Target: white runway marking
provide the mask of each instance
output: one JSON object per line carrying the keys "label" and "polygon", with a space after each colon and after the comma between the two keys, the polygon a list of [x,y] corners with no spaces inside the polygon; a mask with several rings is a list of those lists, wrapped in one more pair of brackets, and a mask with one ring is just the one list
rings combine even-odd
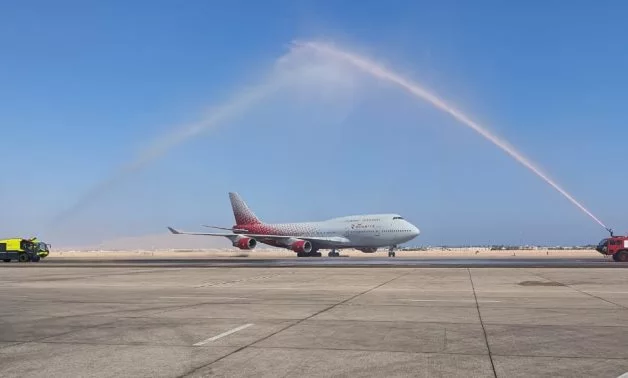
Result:
{"label": "white runway marking", "polygon": [[[441,300],[433,299],[435,300],[427,299],[404,299],[408,301],[419,302],[467,302],[474,303],[477,301],[473,300]],[[498,303],[501,301],[491,300],[480,300],[477,302],[492,303]]]}
{"label": "white runway marking", "polygon": [[236,297],[225,297],[205,296],[163,296],[158,298],[163,299],[190,299],[209,300],[220,299],[241,300],[247,300],[250,298]]}
{"label": "white runway marking", "polygon": [[619,378],[628,378],[628,372],[627,372],[623,374],[618,377]]}
{"label": "white runway marking", "polygon": [[194,344],[194,346],[201,346],[208,343],[229,335],[254,325],[254,324],[250,323],[235,328],[215,336]]}

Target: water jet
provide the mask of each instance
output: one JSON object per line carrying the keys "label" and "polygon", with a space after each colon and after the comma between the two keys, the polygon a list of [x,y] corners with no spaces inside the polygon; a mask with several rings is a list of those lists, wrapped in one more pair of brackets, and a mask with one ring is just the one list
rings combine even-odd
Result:
{"label": "water jet", "polygon": [[435,107],[449,114],[464,125],[470,128],[505,152],[552,187],[578,208],[600,225],[608,230],[608,227],[570,194],[504,140],[494,135],[484,127],[473,121],[467,116],[415,82],[360,55],[346,51],[329,44],[320,42],[303,42],[295,41],[294,45],[296,49],[310,49],[330,57],[346,62],[379,79],[387,81],[400,87],[416,97],[426,101]]}

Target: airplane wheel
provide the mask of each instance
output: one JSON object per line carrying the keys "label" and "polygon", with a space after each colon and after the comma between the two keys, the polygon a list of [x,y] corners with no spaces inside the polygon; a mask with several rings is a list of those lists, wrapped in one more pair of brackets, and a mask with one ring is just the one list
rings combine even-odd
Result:
{"label": "airplane wheel", "polygon": [[334,257],[335,255],[333,251],[329,251],[331,252],[328,252],[328,257]]}

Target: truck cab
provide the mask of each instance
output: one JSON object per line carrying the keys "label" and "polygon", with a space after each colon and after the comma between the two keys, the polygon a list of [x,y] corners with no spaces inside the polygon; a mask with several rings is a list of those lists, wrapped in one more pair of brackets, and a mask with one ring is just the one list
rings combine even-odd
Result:
{"label": "truck cab", "polygon": [[628,236],[611,236],[613,237],[601,239],[595,250],[604,255],[612,255],[614,261],[623,262],[628,262]]}
{"label": "truck cab", "polygon": [[40,258],[44,258],[48,256],[50,252],[50,244],[45,243],[40,241],[36,238],[30,239],[30,240],[33,244],[33,248],[36,252],[36,253]]}

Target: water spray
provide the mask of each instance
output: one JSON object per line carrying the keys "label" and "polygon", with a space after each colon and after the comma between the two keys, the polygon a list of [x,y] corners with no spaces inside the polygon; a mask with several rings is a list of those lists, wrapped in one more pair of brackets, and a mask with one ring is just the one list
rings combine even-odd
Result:
{"label": "water spray", "polygon": [[51,225],[56,227],[62,221],[80,211],[109,190],[125,178],[134,174],[150,163],[164,155],[173,148],[189,139],[214,129],[223,122],[234,116],[279,88],[285,82],[281,80],[276,80],[248,89],[224,104],[216,108],[205,117],[198,122],[182,126],[170,133],[155,140],[141,153],[137,157],[118,169],[115,173],[108,178],[100,182],[84,195],[71,207],[55,216],[52,220]]}
{"label": "water spray", "polygon": [[466,126],[472,129],[491,142],[538,176],[600,225],[612,233],[607,226],[587,209],[571,195],[505,141],[497,137],[462,113],[416,83],[362,56],[342,50],[326,43],[314,42],[294,42],[296,48],[311,49],[320,53],[345,61],[378,78],[396,84],[413,95],[426,101],[435,107],[449,114]]}
{"label": "water spray", "polygon": [[51,221],[51,227],[59,226],[62,222],[91,204],[98,198],[111,190],[116,184],[138,172],[143,168],[163,156],[174,148],[195,137],[215,129],[232,118],[247,111],[251,107],[279,90],[291,85],[297,87],[302,84],[322,85],[326,83],[338,84],[338,72],[330,77],[319,77],[331,71],[325,71],[331,64],[337,66],[334,61],[320,62],[313,62],[308,58],[291,52],[277,59],[274,67],[258,85],[240,91],[228,101],[213,109],[196,123],[177,126],[172,132],[153,141],[142,151],[108,177],[96,184],[93,188],[83,195],[69,208],[55,216]]}

